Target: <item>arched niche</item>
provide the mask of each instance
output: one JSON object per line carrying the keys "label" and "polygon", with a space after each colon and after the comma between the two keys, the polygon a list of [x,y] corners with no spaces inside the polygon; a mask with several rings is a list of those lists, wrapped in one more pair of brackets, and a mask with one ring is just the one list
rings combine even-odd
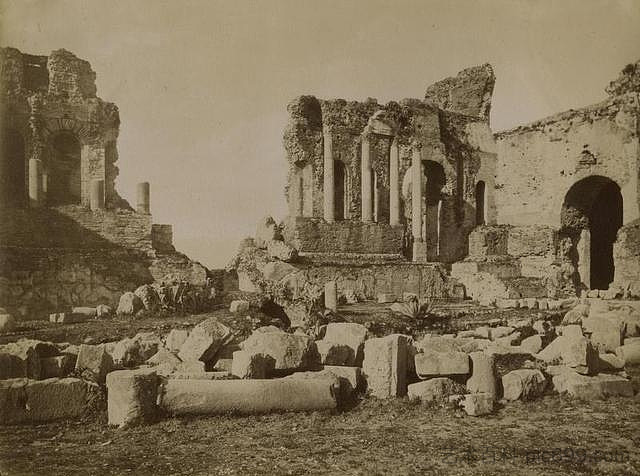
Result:
{"label": "arched niche", "polygon": [[51,137],[51,154],[47,170],[48,171],[47,198],[50,205],[81,204],[81,185],[82,181],[81,172],[81,147],[79,139],[74,133],[66,131],[61,131]]}

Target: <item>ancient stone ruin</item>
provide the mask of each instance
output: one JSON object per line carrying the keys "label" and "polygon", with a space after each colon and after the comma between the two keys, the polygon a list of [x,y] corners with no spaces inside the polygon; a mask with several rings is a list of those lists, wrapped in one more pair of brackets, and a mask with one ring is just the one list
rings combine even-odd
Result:
{"label": "ancient stone ruin", "polygon": [[2,136],[0,231],[0,306],[22,319],[41,319],[74,306],[117,305],[120,295],[144,284],[163,281],[186,280],[201,287],[206,282],[207,270],[176,251],[172,245],[172,225],[153,224],[150,212],[150,188],[148,183],[138,184],[135,210],[118,193],[115,187],[118,171],[117,141],[120,123],[117,105],[98,98],[95,83],[96,75],[89,63],[64,50],[58,50],[45,57],[25,54],[13,48],[1,48],[0,95],[2,106]]}
{"label": "ancient stone ruin", "polygon": [[[123,427],[171,416],[345,409],[364,398],[410,398],[449,406],[464,415],[479,416],[494,412],[497,405],[563,392],[586,400],[635,395],[627,370],[640,364],[640,125],[639,65],[630,65],[607,89],[611,97],[599,104],[566,112],[508,131],[493,133],[488,120],[495,79],[491,65],[476,66],[426,88],[425,99],[407,99],[382,105],[372,99],[360,103],[300,96],[288,104],[290,119],[283,138],[289,168],[286,193],[290,215],[280,224],[269,216],[257,225],[255,236],[244,240],[226,270],[208,270],[173,249],[170,226],[151,224],[148,184],[140,184],[136,210],[116,193],[118,108],[96,97],[95,76],[88,63],[62,49],[42,58],[2,49],[2,221],[0,250],[0,424],[11,424],[79,417],[106,402],[109,424]],[[48,327],[101,324],[130,325],[137,317],[142,326],[126,337],[60,343],[25,337],[27,320],[49,315]],[[176,324],[175,315],[194,320]]]}

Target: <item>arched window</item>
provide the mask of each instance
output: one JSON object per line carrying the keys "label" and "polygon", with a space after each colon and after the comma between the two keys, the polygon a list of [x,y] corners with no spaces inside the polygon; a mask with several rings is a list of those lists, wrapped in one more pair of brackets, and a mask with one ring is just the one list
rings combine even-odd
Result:
{"label": "arched window", "polygon": [[485,224],[485,181],[480,181],[476,184],[475,191],[475,201],[476,223],[477,226]]}
{"label": "arched window", "polygon": [[80,204],[81,200],[81,149],[80,142],[74,134],[67,132],[61,132],[53,137],[52,142],[52,154],[48,169],[49,174],[48,179],[48,200],[51,205],[76,204]]}

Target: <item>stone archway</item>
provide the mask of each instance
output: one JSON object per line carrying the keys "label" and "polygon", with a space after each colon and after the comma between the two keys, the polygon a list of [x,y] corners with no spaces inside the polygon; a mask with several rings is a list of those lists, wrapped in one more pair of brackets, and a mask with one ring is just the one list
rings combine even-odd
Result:
{"label": "stone archway", "polygon": [[27,166],[25,156],[25,147],[22,135],[17,131],[10,129],[3,130],[1,139],[2,143],[0,170],[0,174],[1,180],[0,185],[2,193],[1,202],[1,206],[12,207],[23,207],[26,205],[27,189]]}
{"label": "stone archway", "polygon": [[615,266],[613,256],[613,245],[616,239],[617,232],[622,225],[623,215],[623,201],[620,188],[613,180],[603,176],[590,176],[575,183],[566,194],[561,215],[562,229],[571,235],[577,243],[577,265],[581,282],[591,289],[608,289],[610,283],[614,280],[615,272]]}
{"label": "stone archway", "polygon": [[81,204],[81,145],[76,135],[70,132],[63,131],[54,135],[51,140],[51,155],[48,167],[48,187],[47,197],[50,205]]}

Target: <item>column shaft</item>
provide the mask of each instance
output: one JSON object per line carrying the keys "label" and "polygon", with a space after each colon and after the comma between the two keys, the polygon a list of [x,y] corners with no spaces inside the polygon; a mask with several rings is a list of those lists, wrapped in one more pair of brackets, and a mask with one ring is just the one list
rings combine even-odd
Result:
{"label": "column shaft", "polygon": [[41,167],[41,161],[37,159],[29,159],[29,202],[31,207],[37,207],[41,206],[41,192],[42,188]]}
{"label": "column shaft", "polygon": [[372,181],[370,155],[370,144],[368,135],[366,133],[362,135],[361,158],[361,187],[362,221],[367,223],[372,221],[373,210],[372,195]]}
{"label": "column shaft", "polygon": [[325,131],[324,134],[324,168],[323,173],[324,177],[323,186],[323,203],[324,219],[329,223],[333,223],[335,220],[335,212],[334,167],[332,149],[332,139],[331,132]]}
{"label": "column shaft", "polygon": [[399,151],[397,138],[394,138],[390,151],[390,173],[389,177],[390,181],[390,197],[389,201],[390,205],[390,226],[398,226],[400,223],[399,190]]}
{"label": "column shaft", "polygon": [[105,209],[105,195],[104,180],[98,179],[94,179],[91,181],[90,198],[90,206],[91,210]]}
{"label": "column shaft", "polygon": [[146,214],[150,214],[150,185],[148,182],[144,182],[137,185],[137,209],[138,213]]}

